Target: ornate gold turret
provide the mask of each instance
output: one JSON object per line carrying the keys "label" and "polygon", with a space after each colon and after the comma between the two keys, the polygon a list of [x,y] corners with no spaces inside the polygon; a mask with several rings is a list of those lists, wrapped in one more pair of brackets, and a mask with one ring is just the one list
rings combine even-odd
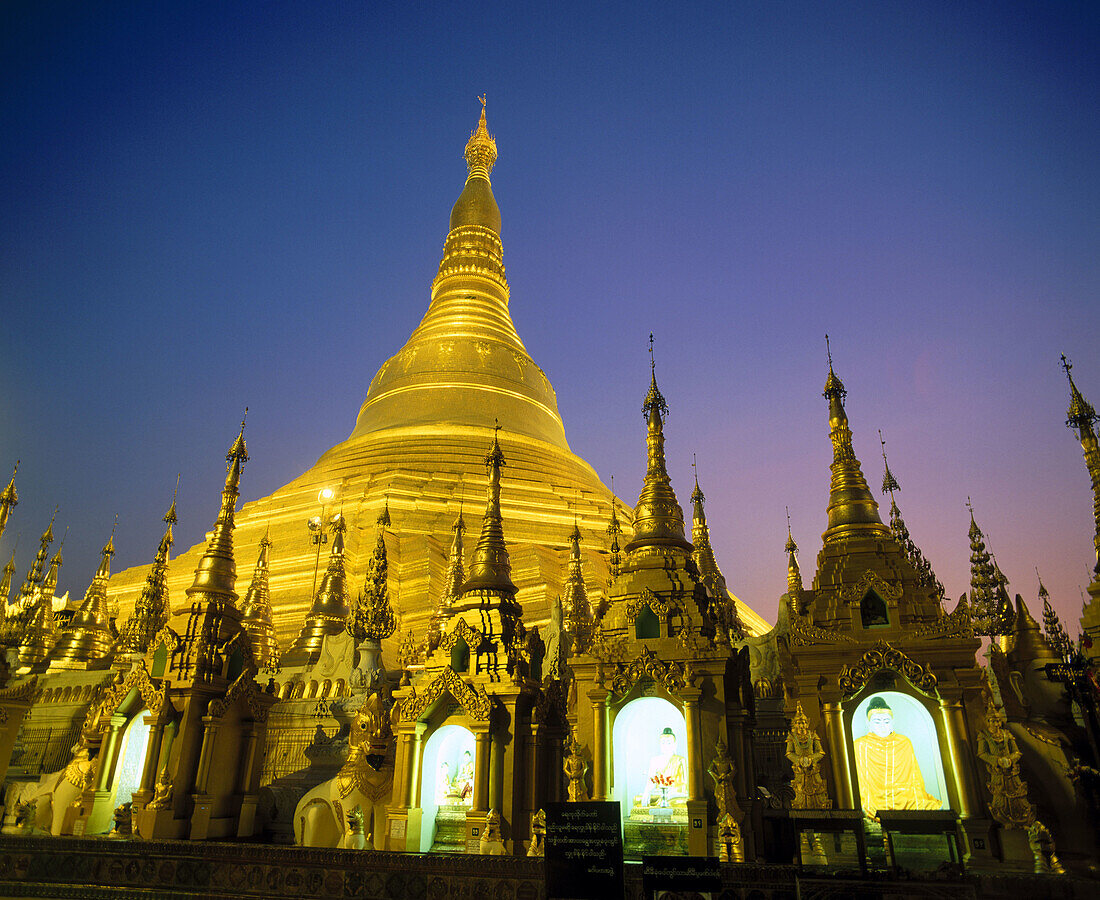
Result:
{"label": "ornate gold turret", "polygon": [[1090,476],[1094,497],[1094,521],[1095,525],[1094,542],[1097,556],[1094,569],[1093,583],[1100,582],[1100,447],[1094,427],[1098,417],[1096,411],[1080,393],[1072,377],[1072,365],[1063,354],[1061,358],[1071,390],[1071,402],[1067,412],[1067,425],[1075,434],[1081,443],[1087,468]]}
{"label": "ornate gold turret", "polygon": [[347,621],[348,630],[359,645],[365,640],[379,642],[390,637],[396,628],[397,620],[390,601],[388,585],[388,567],[385,540],[385,531],[391,524],[387,502],[377,520],[377,537],[374,551],[368,563],[364,587]]}
{"label": "ornate gold turret", "polygon": [[485,459],[488,479],[486,505],[481,531],[469,569],[469,575],[461,591],[462,596],[478,592],[494,594],[513,604],[517,589],[511,580],[511,569],[509,556],[504,539],[500,502],[501,470],[506,464],[495,432],[492,445]]}
{"label": "ornate gold turret", "polygon": [[607,533],[610,539],[609,554],[609,569],[612,580],[618,576],[621,569],[622,555],[619,540],[622,534],[622,529],[617,516],[617,499],[614,495],[613,480],[612,475],[612,496],[611,518],[607,529]]}
{"label": "ornate gold turret", "polygon": [[1038,598],[1043,607],[1043,624],[1048,644],[1063,661],[1070,662],[1074,654],[1074,648],[1058,616],[1051,603],[1049,594],[1036,570],[1039,583]]}
{"label": "ornate gold turret", "polygon": [[784,549],[788,556],[787,577],[787,591],[789,603],[793,612],[802,615],[802,600],[804,592],[803,582],[797,558],[798,547],[793,538],[788,509],[787,513],[788,525],[788,539],[785,545]]}
{"label": "ornate gold turret", "polygon": [[112,533],[102,550],[101,561],[81,604],[71,619],[62,629],[60,638],[50,654],[50,669],[77,669],[92,668],[101,661],[105,666],[114,649],[115,638],[111,631],[107,597],[107,583],[110,576],[110,560],[115,552]]}
{"label": "ornate gold turret", "polygon": [[8,563],[4,566],[2,578],[0,578],[0,601],[3,605],[3,612],[5,616],[9,613],[8,607],[11,593],[12,580],[16,569],[15,562],[15,550],[13,549],[11,557]]}
{"label": "ornate gold turret", "polygon": [[30,609],[25,628],[18,646],[17,663],[19,672],[27,673],[46,661],[58,638],[56,621],[52,605],[52,598],[41,592],[39,598]]}
{"label": "ornate gold turret", "polygon": [[884,464],[884,475],[882,487],[883,494],[889,494],[891,502],[890,509],[890,528],[917,573],[920,586],[933,591],[937,599],[942,602],[944,595],[944,588],[936,576],[929,561],[925,558],[922,552],[912,539],[896,502],[894,492],[900,492],[901,488],[888,465],[885,442],[880,429],[879,434]]}
{"label": "ornate gold turret", "polygon": [[1048,641],[1020,595],[1017,594],[1015,604],[1016,608],[1015,623],[1006,654],[1011,665],[1019,671],[1024,671],[1023,667],[1038,660],[1058,661],[1058,657]]}
{"label": "ornate gold turret", "polygon": [[653,337],[650,333],[651,381],[642,409],[643,415],[647,422],[647,469],[642,490],[634,512],[634,536],[625,549],[628,554],[643,547],[673,547],[692,552],[692,545],[685,539],[683,514],[671,485],[665,462],[663,426],[663,419],[668,413],[668,407],[657,386],[653,356]]}
{"label": "ornate gold turret", "polygon": [[245,420],[242,419],[239,434],[226,455],[227,473],[222,493],[221,507],[210,538],[196,568],[193,584],[186,591],[187,600],[174,613],[174,629],[182,638],[182,645],[173,659],[170,671],[177,680],[209,681],[224,674],[220,650],[241,628],[241,614],[237,606],[238,596],[235,590],[236,570],[233,543],[234,520],[242,468],[249,458],[244,437]]}
{"label": "ornate gold turret", "polygon": [[273,624],[269,582],[269,552],[272,544],[269,536],[266,532],[260,543],[260,550],[250,583],[241,605],[242,626],[251,638],[254,661],[259,668],[279,660],[279,647],[275,635]]}
{"label": "ornate gold turret", "polygon": [[129,654],[145,655],[153,639],[168,621],[169,603],[167,576],[169,554],[174,541],[172,528],[177,521],[175,493],[172,502],[162,521],[167,524],[141,595],[129,617],[121,629],[118,640],[117,663],[124,663]]}
{"label": "ornate gold turret", "polygon": [[694,548],[693,559],[711,597],[708,613],[721,640],[738,640],[744,637],[736,604],[727,587],[726,581],[718,566],[711,546],[705,514],[705,497],[699,485],[694,454],[692,466],[695,473],[695,483],[691,498],[693,509],[692,543]]}
{"label": "ornate gold turret", "polygon": [[448,565],[443,593],[436,609],[430,620],[423,647],[425,654],[430,653],[435,650],[443,633],[444,624],[448,618],[456,598],[460,593],[464,581],[463,536],[466,527],[461,511],[451,528],[454,534],[448,557]]}
{"label": "ornate gold turret", "polygon": [[890,534],[879,518],[878,506],[868,487],[852,445],[852,437],[843,403],[846,393],[844,385],[834,371],[826,334],[829,371],[823,394],[830,404],[830,436],[834,455],[828,509],[828,527],[823,536],[825,543],[844,541],[855,536],[885,536]]}
{"label": "ornate gold turret", "polygon": [[593,611],[587,592],[587,587],[583,576],[580,543],[582,537],[576,521],[571,536],[571,550],[568,575],[564,589],[562,600],[565,627],[574,640],[574,652],[584,652],[590,643],[595,623]]}
{"label": "ornate gold turret", "polygon": [[337,635],[345,629],[349,611],[344,554],[345,550],[345,535],[347,528],[343,514],[333,517],[330,528],[333,536],[328,565],[320,586],[314,598],[312,606],[296,639],[283,657],[284,666],[306,665],[318,660],[325,635]]}
{"label": "ornate gold turret", "polygon": [[42,578],[49,546],[54,540],[52,526],[57,513],[56,507],[47,528],[42,535],[40,541],[40,547],[30,570],[20,590],[18,602],[21,611],[25,612],[34,601],[37,589]]}
{"label": "ornate gold turret", "polygon": [[976,522],[972,505],[968,497],[967,504],[970,515],[970,526],[968,534],[971,548],[971,574],[969,604],[976,634],[990,636],[996,632],[996,612],[999,604],[997,579],[991,559],[985,545],[983,532]]}
{"label": "ornate gold turret", "polygon": [[7,486],[0,494],[0,537],[2,537],[11,511],[18,503],[18,497],[15,486],[15,479],[19,465],[19,461],[17,460],[10,480]]}
{"label": "ornate gold turret", "polygon": [[59,579],[59,569],[63,564],[62,551],[67,534],[68,528],[58,548],[50,562],[49,567],[42,581],[39,591],[40,596],[44,596],[49,598],[51,602],[56,595]]}

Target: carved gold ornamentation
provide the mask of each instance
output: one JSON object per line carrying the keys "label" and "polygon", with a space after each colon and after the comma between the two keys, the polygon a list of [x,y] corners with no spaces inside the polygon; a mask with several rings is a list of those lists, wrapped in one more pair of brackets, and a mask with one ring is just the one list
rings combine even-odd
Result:
{"label": "carved gold ornamentation", "polygon": [[796,646],[808,646],[820,643],[836,643],[851,644],[857,642],[851,635],[835,630],[831,631],[815,626],[809,618],[792,617],[788,634],[790,642]]}
{"label": "carved gold ornamentation", "polygon": [[132,690],[137,689],[145,706],[155,715],[160,713],[166,698],[166,693],[163,687],[158,689],[152,681],[143,659],[129,671],[124,677],[120,677],[108,687],[100,703],[89,710],[82,727],[82,734],[92,736],[103,733],[109,725],[111,717],[116,714],[118,708]]}
{"label": "carved gold ornamentation", "polygon": [[646,588],[640,596],[628,602],[625,612],[627,622],[633,625],[638,615],[647,606],[662,623],[666,621],[671,611],[675,608],[673,604],[664,601],[652,591]]}
{"label": "carved gold ornamentation", "polygon": [[937,679],[930,668],[917,663],[904,653],[885,642],[879,641],[867,651],[854,666],[845,665],[841,671],[838,683],[846,698],[853,696],[861,690],[875,673],[883,669],[891,669],[902,675],[916,688],[927,694],[934,692],[937,684]]}
{"label": "carved gold ornamentation", "polygon": [[812,729],[800,701],[786,739],[785,754],[792,766],[794,798],[791,805],[793,809],[831,809],[832,802],[828,795],[826,785],[821,775],[820,767],[825,754],[819,737]]}
{"label": "carved gold ornamentation", "polygon": [[448,666],[427,686],[423,693],[410,695],[401,703],[401,717],[404,722],[412,722],[418,720],[432,704],[446,693],[450,694],[472,718],[479,722],[488,722],[491,712],[492,702],[483,689],[476,689],[462,679]]}
{"label": "carved gold ornamentation", "polygon": [[481,646],[485,639],[483,634],[471,626],[464,619],[459,619],[455,625],[440,639],[439,647],[448,652],[452,651],[460,638],[465,641],[471,652],[476,652],[477,648]]}
{"label": "carved gold ornamentation", "polygon": [[613,693],[620,696],[626,694],[642,679],[649,679],[664,686],[671,693],[681,690],[688,684],[684,667],[675,661],[662,662],[647,646],[637,658],[628,665],[619,664],[612,678],[611,688]]}
{"label": "carved gold ornamentation", "polygon": [[900,599],[903,592],[900,585],[890,584],[880,577],[874,570],[868,569],[855,584],[850,586],[841,593],[841,601],[849,605],[859,605],[869,590],[874,590],[883,600],[887,601]]}
{"label": "carved gold ornamentation", "polygon": [[596,627],[592,643],[588,651],[589,655],[597,659],[605,665],[612,665],[626,661],[628,650],[628,639],[623,635],[608,635],[600,624]]}
{"label": "carved gold ornamentation", "polygon": [[229,687],[224,696],[210,701],[207,708],[207,715],[217,719],[223,718],[237,698],[260,692],[259,686],[254,679],[256,672],[255,668],[247,667]]}

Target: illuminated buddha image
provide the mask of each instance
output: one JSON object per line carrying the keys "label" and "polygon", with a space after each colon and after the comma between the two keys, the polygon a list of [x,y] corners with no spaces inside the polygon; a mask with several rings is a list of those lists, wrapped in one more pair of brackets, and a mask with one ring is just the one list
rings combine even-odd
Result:
{"label": "illuminated buddha image", "polygon": [[[852,721],[853,736],[863,731],[853,742],[861,803],[864,813],[872,819],[881,810],[933,810],[943,808],[944,789],[935,730],[928,713],[914,699],[895,692],[874,695],[857,708]],[[917,740],[918,751],[903,730],[909,730]],[[938,795],[929,792],[929,785]]]}
{"label": "illuminated buddha image", "polygon": [[684,813],[688,793],[687,784],[688,761],[683,749],[686,742],[686,727],[683,715],[673,704],[661,698],[643,697],[631,701],[617,714],[612,731],[612,742],[614,771],[613,796],[623,804],[624,817],[647,822],[654,818],[679,821]]}
{"label": "illuminated buddha image", "polygon": [[677,740],[672,727],[665,727],[658,736],[659,751],[650,761],[648,770],[649,788],[649,803],[667,805],[665,801],[686,797],[686,759],[676,752]]}

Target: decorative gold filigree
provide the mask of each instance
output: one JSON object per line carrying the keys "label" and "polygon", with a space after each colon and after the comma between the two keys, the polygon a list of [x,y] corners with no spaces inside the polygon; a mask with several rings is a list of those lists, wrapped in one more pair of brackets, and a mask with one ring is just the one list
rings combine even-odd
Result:
{"label": "decorative gold filigree", "polygon": [[809,618],[792,617],[788,634],[790,642],[796,646],[807,646],[819,643],[841,643],[850,644],[855,643],[855,639],[850,635],[836,630],[827,630],[814,625]]}
{"label": "decorative gold filigree", "polygon": [[163,687],[159,689],[153,684],[144,660],[140,660],[124,677],[120,675],[106,690],[100,703],[90,708],[82,727],[82,734],[90,736],[105,731],[110,722],[111,717],[115,715],[119,707],[133,689],[137,689],[145,705],[154,715],[160,713],[166,698],[166,693]]}
{"label": "decorative gold filigree", "polygon": [[919,638],[964,637],[974,637],[974,630],[969,608],[964,601],[961,601],[954,611],[918,628],[915,636]]}
{"label": "decorative gold filigree", "polygon": [[[260,686],[255,682],[256,668],[246,667],[239,677],[229,686],[224,697],[214,699],[208,705],[206,714],[216,719],[223,718],[232,705],[240,696],[249,700],[253,694],[261,693]],[[248,703],[250,711],[254,711],[253,703]]]}
{"label": "decorative gold filigree", "polygon": [[662,662],[647,646],[637,658],[628,665],[619,664],[611,680],[611,688],[613,693],[620,696],[625,694],[635,686],[641,679],[648,679],[663,685],[671,694],[687,686],[684,667],[675,661]]}
{"label": "decorative gold filigree", "polygon": [[423,693],[415,693],[404,699],[401,704],[401,717],[403,721],[410,722],[418,720],[432,704],[446,693],[450,694],[466,711],[471,717],[480,722],[488,722],[491,711],[491,701],[483,689],[476,689],[459,677],[449,665],[427,686]]}
{"label": "decorative gold filigree", "polygon": [[671,603],[664,601],[648,588],[643,590],[642,594],[627,604],[625,612],[627,622],[633,625],[642,609],[648,607],[662,622],[666,621],[673,607]]}
{"label": "decorative gold filigree", "polygon": [[868,569],[855,584],[841,592],[841,601],[850,605],[859,605],[869,590],[874,590],[883,600],[887,601],[900,599],[903,592],[900,585],[891,584],[882,579],[875,571]]}
{"label": "decorative gold filigree", "polygon": [[857,694],[875,673],[883,669],[891,669],[902,675],[916,688],[927,694],[933,693],[937,684],[937,679],[929,667],[922,666],[904,653],[885,642],[879,641],[867,651],[854,666],[845,665],[841,671],[838,683],[846,698]]}
{"label": "decorative gold filigree", "polygon": [[449,652],[453,650],[459,638],[463,639],[472,652],[476,652],[477,648],[481,646],[485,639],[482,633],[468,624],[464,619],[458,619],[455,625],[440,639],[439,648]]}

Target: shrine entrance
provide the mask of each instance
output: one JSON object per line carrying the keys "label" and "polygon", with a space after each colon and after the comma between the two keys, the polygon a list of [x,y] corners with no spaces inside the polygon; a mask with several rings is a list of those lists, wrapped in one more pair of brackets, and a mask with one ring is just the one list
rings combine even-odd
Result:
{"label": "shrine entrance", "polygon": [[115,806],[121,805],[131,802],[133,792],[139,789],[144,767],[150,730],[150,725],[145,721],[149,711],[143,709],[132,717],[123,732],[120,749],[114,775],[113,789]]}
{"label": "shrine entrance", "polygon": [[612,798],[621,804],[624,830],[624,852],[633,857],[645,854],[678,855],[687,853],[687,835],[688,761],[685,755],[687,742],[685,718],[680,709],[670,701],[657,697],[641,697],[628,702],[616,714],[612,731],[613,773]]}
{"label": "shrine entrance", "polygon": [[420,799],[422,812],[419,852],[429,851],[459,853],[465,852],[466,836],[466,813],[472,807],[475,772],[475,737],[470,730],[458,724],[442,725],[429,737],[424,746],[421,770]]}

